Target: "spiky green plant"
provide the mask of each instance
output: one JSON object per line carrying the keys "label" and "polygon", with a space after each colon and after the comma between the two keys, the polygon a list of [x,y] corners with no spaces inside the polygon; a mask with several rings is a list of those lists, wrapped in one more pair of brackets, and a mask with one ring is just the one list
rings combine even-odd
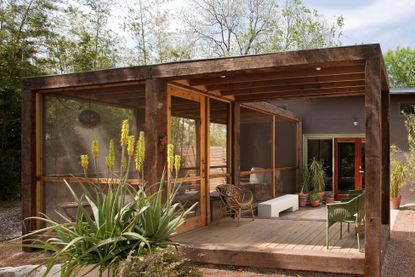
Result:
{"label": "spiky green plant", "polygon": [[301,183],[302,181],[301,193],[307,193],[309,192],[309,188],[310,176],[308,166],[304,165],[302,169],[302,176]]}
{"label": "spiky green plant", "polygon": [[397,160],[392,160],[390,166],[391,173],[390,176],[390,194],[392,198],[395,198],[399,196],[399,194],[400,190],[407,180],[409,176],[409,168],[405,162]]}
{"label": "spiky green plant", "polygon": [[321,161],[317,161],[314,157],[309,167],[310,179],[311,183],[313,186],[315,192],[323,192],[325,188],[325,173],[323,164]]}

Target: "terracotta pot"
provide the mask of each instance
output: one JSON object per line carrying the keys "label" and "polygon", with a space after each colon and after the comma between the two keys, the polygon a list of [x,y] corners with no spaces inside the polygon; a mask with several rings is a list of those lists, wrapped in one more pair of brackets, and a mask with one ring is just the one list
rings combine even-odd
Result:
{"label": "terracotta pot", "polygon": [[299,193],[299,206],[301,207],[305,207],[307,204],[307,202],[309,194],[307,193]]}
{"label": "terracotta pot", "polygon": [[320,204],[320,200],[310,200],[310,205],[313,207],[318,207]]}
{"label": "terracotta pot", "polygon": [[325,203],[333,203],[334,201],[334,197],[325,197]]}
{"label": "terracotta pot", "polygon": [[398,209],[400,208],[401,196],[400,194],[398,197],[392,197],[391,200],[391,208],[394,209]]}

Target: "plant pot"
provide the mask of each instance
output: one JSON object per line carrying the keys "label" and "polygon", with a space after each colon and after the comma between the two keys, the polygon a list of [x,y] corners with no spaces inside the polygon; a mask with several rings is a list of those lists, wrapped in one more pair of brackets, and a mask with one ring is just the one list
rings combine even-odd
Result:
{"label": "plant pot", "polygon": [[324,199],[325,203],[333,203],[334,201],[334,197],[325,197],[325,201]]}
{"label": "plant pot", "polygon": [[310,200],[310,205],[313,207],[318,207],[320,204],[320,200]]}
{"label": "plant pot", "polygon": [[301,207],[305,207],[307,204],[307,202],[309,194],[307,193],[299,193],[299,206]]}
{"label": "plant pot", "polygon": [[391,200],[391,208],[394,209],[398,209],[400,208],[401,196],[400,194],[398,197],[392,197]]}

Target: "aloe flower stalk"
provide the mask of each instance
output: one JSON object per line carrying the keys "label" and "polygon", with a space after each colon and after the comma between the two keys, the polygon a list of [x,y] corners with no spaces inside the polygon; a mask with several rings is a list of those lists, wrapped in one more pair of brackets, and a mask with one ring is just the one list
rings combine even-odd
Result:
{"label": "aloe flower stalk", "polygon": [[88,155],[81,155],[80,157],[81,161],[81,165],[83,169],[85,177],[87,177],[87,172],[89,165],[89,159]]}
{"label": "aloe flower stalk", "polygon": [[167,162],[168,172],[171,174],[173,170],[174,164],[174,145],[172,144],[168,144],[167,151]]}
{"label": "aloe flower stalk", "polygon": [[136,171],[140,173],[142,172],[142,167],[144,162],[145,156],[145,138],[144,133],[142,130],[139,135],[139,139],[138,139],[136,148],[135,165]]}
{"label": "aloe flower stalk", "polygon": [[108,156],[105,157],[105,164],[107,168],[108,174],[108,179],[111,173],[112,173],[114,169],[115,159],[114,142],[111,138],[109,145]]}
{"label": "aloe flower stalk", "polygon": [[127,152],[129,157],[132,157],[134,154],[135,138],[135,136],[129,136],[128,143]]}
{"label": "aloe flower stalk", "polygon": [[91,150],[93,158],[94,165],[95,171],[97,170],[98,166],[99,147],[99,141],[97,140],[93,140],[91,144]]}
{"label": "aloe flower stalk", "polygon": [[175,172],[176,178],[177,178],[180,171],[181,165],[181,156],[179,155],[175,155],[174,158],[174,162]]}
{"label": "aloe flower stalk", "polygon": [[122,121],[121,132],[121,141],[120,139],[121,146],[122,150],[121,148],[120,171],[120,178],[123,178],[123,171],[125,167],[126,169],[125,152],[126,148],[128,144],[129,136],[129,124],[128,120],[124,120]]}

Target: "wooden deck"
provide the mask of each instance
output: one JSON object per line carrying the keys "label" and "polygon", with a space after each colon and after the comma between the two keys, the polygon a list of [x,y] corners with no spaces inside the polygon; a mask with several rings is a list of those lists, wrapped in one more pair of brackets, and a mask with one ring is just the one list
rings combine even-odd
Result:
{"label": "wooden deck", "polygon": [[[252,222],[248,219],[242,219],[240,226],[236,226],[235,222],[229,219],[224,220],[220,223],[211,225],[175,236],[173,240],[189,246],[186,255],[191,261],[205,263],[274,268],[356,274],[363,274],[365,255],[357,249],[357,242],[355,238],[354,228],[351,227],[350,233],[347,232],[347,225],[343,223],[343,240],[339,239],[339,223],[330,228],[330,249],[325,248],[325,222],[319,221],[291,220],[265,219],[256,219]],[[362,242],[362,249],[364,249],[364,239]]]}

